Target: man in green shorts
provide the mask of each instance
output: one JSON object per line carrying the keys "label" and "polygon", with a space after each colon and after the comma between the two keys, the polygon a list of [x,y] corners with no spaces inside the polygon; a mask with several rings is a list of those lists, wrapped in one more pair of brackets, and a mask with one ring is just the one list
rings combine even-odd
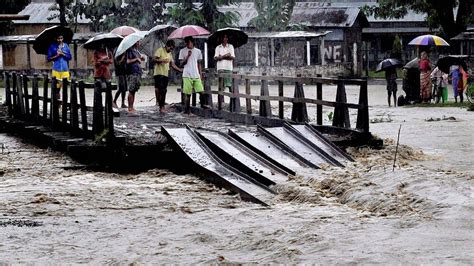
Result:
{"label": "man in green shorts", "polygon": [[204,90],[203,88],[201,67],[202,59],[202,54],[200,50],[194,47],[194,40],[192,36],[184,37],[186,47],[181,49],[179,54],[179,58],[183,71],[182,78],[183,76],[183,92],[185,96],[185,103],[186,107],[185,112],[189,114],[190,110],[190,96],[193,90],[197,93],[199,93],[200,103],[202,108],[204,108],[203,95],[201,94]]}

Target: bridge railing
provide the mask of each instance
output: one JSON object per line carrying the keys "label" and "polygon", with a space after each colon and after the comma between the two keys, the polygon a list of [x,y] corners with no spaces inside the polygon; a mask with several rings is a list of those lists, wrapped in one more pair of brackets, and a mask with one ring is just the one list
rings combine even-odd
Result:
{"label": "bridge railing", "polygon": [[[113,112],[112,105],[112,90],[116,89],[116,85],[108,83],[105,90],[101,87],[100,83],[88,83],[73,79],[69,82],[67,79],[59,80],[55,78],[49,78],[48,75],[38,75],[28,76],[23,74],[4,72],[4,81],[7,111],[9,116],[22,120],[44,125],[63,132],[70,132],[75,135],[85,138],[91,138],[104,137],[108,142],[114,138]],[[86,100],[86,90],[91,90],[94,89],[93,104],[89,106]],[[103,103],[103,95],[105,92],[105,107]]]}
{"label": "bridge railing", "polygon": [[[263,117],[275,117],[272,113],[272,103],[278,102],[278,112],[277,117],[284,120],[284,103],[292,103],[291,121],[298,122],[308,122],[307,104],[316,105],[316,123],[323,126],[323,107],[333,108],[333,113],[332,126],[343,128],[351,128],[351,123],[349,113],[349,109],[353,109],[357,110],[357,118],[355,129],[364,133],[369,133],[369,117],[367,83],[367,79],[328,78],[319,76],[315,77],[296,77],[276,76],[240,74],[236,72],[227,74],[221,73],[218,74],[206,72],[204,75],[204,88],[208,105],[213,105],[213,99],[212,95],[217,95],[217,109],[226,112],[244,114],[250,116],[254,116],[252,108],[252,100],[259,101],[258,116]],[[346,95],[346,85],[353,85],[358,86],[359,93],[358,94],[359,98],[358,103],[348,103]],[[323,89],[329,85],[333,87],[325,89],[334,90],[334,84],[336,87],[336,97],[334,101],[323,100]],[[316,92],[316,98],[309,98],[304,96],[304,87],[311,86],[315,88]],[[284,84],[294,84],[295,89],[292,96],[284,95]],[[278,88],[278,96],[271,96],[269,92],[269,82],[277,84]],[[260,84],[260,93],[257,95],[252,94],[250,85],[256,82]],[[225,91],[224,82],[224,78],[232,78],[232,86],[229,92]],[[224,97],[229,98],[229,110],[223,110]],[[217,79],[218,81],[218,90],[212,90],[211,81]],[[245,109],[241,105],[241,99],[245,100]],[[240,84],[244,84],[244,92],[241,92]],[[194,96],[192,103],[195,106],[196,101]]]}

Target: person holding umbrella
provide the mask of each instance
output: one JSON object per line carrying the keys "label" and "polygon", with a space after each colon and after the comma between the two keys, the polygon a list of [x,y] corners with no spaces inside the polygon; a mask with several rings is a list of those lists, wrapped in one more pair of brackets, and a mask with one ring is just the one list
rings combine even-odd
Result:
{"label": "person holding umbrella", "polygon": [[202,94],[200,93],[204,91],[203,87],[201,67],[202,59],[202,54],[200,50],[194,47],[194,39],[191,35],[184,38],[186,46],[180,50],[179,57],[180,63],[183,68],[183,92],[185,95],[185,111],[188,115],[190,112],[190,96],[194,88],[196,93],[199,93],[200,103],[202,108],[204,108],[204,101]]}
{"label": "person holding umbrella", "polygon": [[[215,54],[214,58],[217,62],[216,66],[218,73],[232,73],[233,67],[233,61],[235,57],[234,48],[232,44],[228,43],[229,38],[225,33],[222,37],[222,43],[215,48]],[[232,85],[232,77],[224,77],[224,86],[230,89]]]}
{"label": "person holding umbrella", "polygon": [[159,113],[165,113],[164,108],[167,90],[169,70],[170,66],[174,69],[179,72],[183,72],[183,70],[177,67],[174,62],[172,52],[175,48],[175,44],[173,40],[167,40],[165,47],[158,48],[154,55],[154,62],[156,63],[154,69],[155,92],[156,100],[156,105],[159,106]]}
{"label": "person holding umbrella", "polygon": [[396,79],[398,78],[396,68],[401,67],[402,63],[397,59],[393,58],[387,58],[382,61],[378,64],[376,68],[376,72],[385,71],[385,77],[387,84],[387,91],[388,97],[387,95],[388,106],[391,107],[391,99],[393,93],[394,105],[395,106],[397,106],[397,95],[396,97],[397,90],[397,86]]}
{"label": "person holding umbrella", "polygon": [[135,93],[140,89],[141,81],[141,75],[142,73],[141,64],[144,59],[144,57],[138,50],[140,43],[138,40],[131,48],[126,51],[127,73],[127,84],[129,93],[128,94],[128,111],[132,113],[136,111],[134,107]]}
{"label": "person holding umbrella", "polygon": [[[47,58],[48,62],[53,62],[52,71],[52,77],[54,77],[60,81],[64,78],[70,79],[70,75],[68,65],[68,63],[72,58],[69,46],[64,42],[64,38],[62,34],[56,36],[56,41],[51,44],[48,49],[47,54]],[[58,83],[57,88],[61,87],[60,83]],[[59,97],[59,90],[57,94],[58,99]]]}
{"label": "person holding umbrella", "polygon": [[106,88],[106,84],[111,78],[111,74],[109,68],[110,64],[112,64],[112,58],[113,58],[112,54],[105,45],[106,44],[102,44],[99,48],[94,51],[94,56],[93,54],[94,62],[94,77],[95,81],[100,83],[101,87],[101,88],[105,89]]}

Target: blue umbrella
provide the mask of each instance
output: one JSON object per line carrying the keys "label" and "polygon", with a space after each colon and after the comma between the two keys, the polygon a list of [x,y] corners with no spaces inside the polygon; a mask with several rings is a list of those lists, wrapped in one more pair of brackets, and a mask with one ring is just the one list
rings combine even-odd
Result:
{"label": "blue umbrella", "polygon": [[125,37],[120,43],[116,51],[115,56],[117,58],[124,53],[136,43],[144,38],[151,32],[147,31],[140,31],[131,34]]}

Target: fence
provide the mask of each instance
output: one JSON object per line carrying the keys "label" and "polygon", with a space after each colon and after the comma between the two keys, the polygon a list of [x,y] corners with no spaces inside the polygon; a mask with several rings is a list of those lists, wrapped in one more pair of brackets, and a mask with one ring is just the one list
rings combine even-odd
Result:
{"label": "fence", "polygon": [[[112,90],[116,89],[115,85],[107,83],[106,88],[102,88],[100,81],[94,84],[81,81],[63,79],[62,81],[53,78],[49,78],[48,75],[37,75],[29,76],[22,74],[5,72],[4,77],[7,112],[9,116],[26,121],[30,121],[36,124],[41,124],[63,132],[70,132],[74,135],[86,138],[105,137],[108,144],[114,139],[113,111],[112,106]],[[93,102],[93,106],[88,106],[86,102],[86,92],[89,88],[94,90]],[[105,93],[105,107],[103,103],[102,93]],[[88,124],[92,115],[92,127]],[[40,95],[40,89],[42,89],[42,95]]]}

